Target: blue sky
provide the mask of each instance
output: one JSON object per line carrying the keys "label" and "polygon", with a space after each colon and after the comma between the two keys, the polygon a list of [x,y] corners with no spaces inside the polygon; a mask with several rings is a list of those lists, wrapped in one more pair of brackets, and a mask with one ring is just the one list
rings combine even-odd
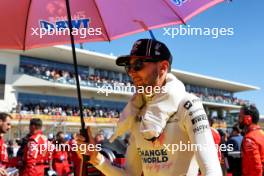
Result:
{"label": "blue sky", "polygon": [[[264,114],[264,81],[263,77],[264,73],[264,19],[264,13],[263,9],[264,5],[264,0],[251,1],[239,0],[233,0],[233,3],[223,3],[213,7],[192,19],[187,23],[190,27],[213,28],[233,28],[233,36],[220,36],[217,38],[212,38],[212,36],[177,36],[173,38],[164,34],[164,29],[153,30],[155,37],[159,40],[166,43],[174,56],[173,68],[187,71],[216,77],[261,87],[260,91],[252,91],[236,94],[237,97],[249,100],[256,104],[261,113]],[[131,47],[134,41],[140,38],[148,38],[151,36],[146,32],[108,42],[85,43],[85,49],[108,54],[112,53],[116,56],[129,53]],[[179,26],[170,26],[175,28]]]}

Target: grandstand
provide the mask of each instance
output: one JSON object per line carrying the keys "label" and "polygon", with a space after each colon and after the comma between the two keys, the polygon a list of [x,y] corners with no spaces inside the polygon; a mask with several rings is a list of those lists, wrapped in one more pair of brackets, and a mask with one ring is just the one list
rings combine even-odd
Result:
{"label": "grandstand", "polygon": [[[14,116],[13,122],[14,126],[9,133],[9,138],[24,136],[27,131],[29,119],[33,117],[38,117],[44,120],[44,129],[45,133],[54,133],[55,131],[62,130],[69,132],[77,132],[80,126],[79,117],[79,112],[76,95],[77,96],[73,72],[71,48],[67,46],[54,46],[54,47],[34,49],[27,51],[22,51],[0,50],[0,110],[11,112]],[[129,98],[133,93],[128,90],[119,89],[107,94],[101,92],[103,87],[118,85],[120,87],[132,86],[132,82],[123,69],[115,65],[115,61],[116,57],[85,50],[77,49],[77,55],[79,67],[79,76],[81,84],[82,96],[84,104],[84,112],[86,124],[95,128],[91,129],[96,130],[104,129],[110,132],[114,130],[120,112],[125,105]],[[184,82],[187,91],[194,93],[203,100],[204,106],[209,116],[217,118],[219,123],[217,127],[226,128],[226,123],[232,125],[236,119],[232,115],[236,114],[241,105],[249,102],[235,97],[235,93],[245,91],[258,90],[258,87],[221,79],[173,69],[171,72]]]}

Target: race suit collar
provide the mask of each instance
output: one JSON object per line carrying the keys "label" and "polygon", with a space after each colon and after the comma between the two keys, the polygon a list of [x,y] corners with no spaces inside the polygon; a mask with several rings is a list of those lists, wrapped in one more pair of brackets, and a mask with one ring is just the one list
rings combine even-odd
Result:
{"label": "race suit collar", "polygon": [[250,133],[249,132],[261,129],[259,125],[255,124],[253,124],[249,126],[246,133]]}
{"label": "race suit collar", "polygon": [[42,130],[38,130],[32,135],[35,135],[42,134]]}

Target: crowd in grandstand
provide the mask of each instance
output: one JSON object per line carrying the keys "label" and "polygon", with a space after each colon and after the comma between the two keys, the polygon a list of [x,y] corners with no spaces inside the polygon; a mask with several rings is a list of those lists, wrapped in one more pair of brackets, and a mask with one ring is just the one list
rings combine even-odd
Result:
{"label": "crowd in grandstand", "polygon": [[204,101],[212,102],[221,103],[228,104],[241,105],[248,104],[250,103],[246,100],[239,99],[235,97],[229,97],[217,95],[218,96],[209,95],[207,96],[201,93],[195,93],[195,95],[202,99]]}
{"label": "crowd in grandstand", "polygon": [[[28,104],[18,104],[16,108],[12,110],[12,113],[19,113],[23,115],[29,114],[46,115],[66,116],[79,116],[80,111],[78,107],[74,107],[67,105],[68,106],[63,105],[45,104],[34,104],[30,103]],[[119,115],[119,111],[115,109],[111,109],[102,107],[84,107],[83,110],[84,117],[98,117],[111,118],[118,117]]]}
{"label": "crowd in grandstand", "polygon": [[[42,66],[30,65],[24,65],[20,67],[20,71],[26,74],[32,75],[40,78],[55,82],[67,84],[75,84],[75,80],[74,73],[64,70],[60,70],[46,67]],[[128,81],[122,81],[122,82],[116,79],[110,79],[110,78],[97,75],[90,75],[80,74],[79,77],[80,83],[82,86],[95,87],[102,87],[107,85],[124,86],[132,86],[132,82],[127,80]],[[193,92],[194,93],[200,98],[204,101],[229,104],[238,105],[248,104],[248,102],[234,97],[217,95],[206,95],[202,93]],[[192,92],[191,89],[189,92]]]}
{"label": "crowd in grandstand", "polygon": [[[75,78],[74,73],[64,70],[55,69],[42,66],[30,65],[23,65],[20,69],[21,72],[27,74],[39,77],[43,79],[44,79],[55,82],[67,84],[75,84]],[[109,79],[111,78],[95,75],[90,75],[80,74],[79,77],[80,83],[82,86],[97,87],[103,87],[101,86],[110,84],[113,85],[115,84],[121,86],[130,86],[132,82],[128,81],[124,81],[122,82],[116,79]]]}

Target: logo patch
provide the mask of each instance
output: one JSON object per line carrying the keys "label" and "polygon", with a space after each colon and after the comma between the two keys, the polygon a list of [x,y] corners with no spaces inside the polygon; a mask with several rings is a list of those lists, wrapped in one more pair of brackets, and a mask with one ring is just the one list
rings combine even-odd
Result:
{"label": "logo patch", "polygon": [[189,101],[187,101],[184,105],[184,107],[188,110],[192,107],[192,103]]}
{"label": "logo patch", "polygon": [[132,56],[134,53],[138,51],[139,44],[140,46],[142,42],[143,41],[137,41],[133,46],[132,50],[131,51]]}
{"label": "logo patch", "polygon": [[[68,21],[67,20],[63,20],[54,22],[44,20],[40,20],[39,23],[40,27],[45,29],[48,30],[54,29],[59,30],[57,31],[63,30],[69,27],[68,25]],[[82,19],[78,19],[74,20],[73,18],[72,23],[72,27],[77,29],[84,28],[89,28],[90,23],[90,19],[86,18]]]}
{"label": "logo patch", "polygon": [[207,121],[207,117],[204,113],[203,115],[200,115],[196,117],[191,120],[193,125],[194,125],[199,122],[203,121]]}
{"label": "logo patch", "polygon": [[171,0],[171,2],[177,6],[180,6],[189,0]]}
{"label": "logo patch", "polygon": [[207,124],[201,124],[203,125],[198,126],[193,129],[193,131],[195,134],[199,133],[203,133],[205,131],[210,129],[209,125]]}

